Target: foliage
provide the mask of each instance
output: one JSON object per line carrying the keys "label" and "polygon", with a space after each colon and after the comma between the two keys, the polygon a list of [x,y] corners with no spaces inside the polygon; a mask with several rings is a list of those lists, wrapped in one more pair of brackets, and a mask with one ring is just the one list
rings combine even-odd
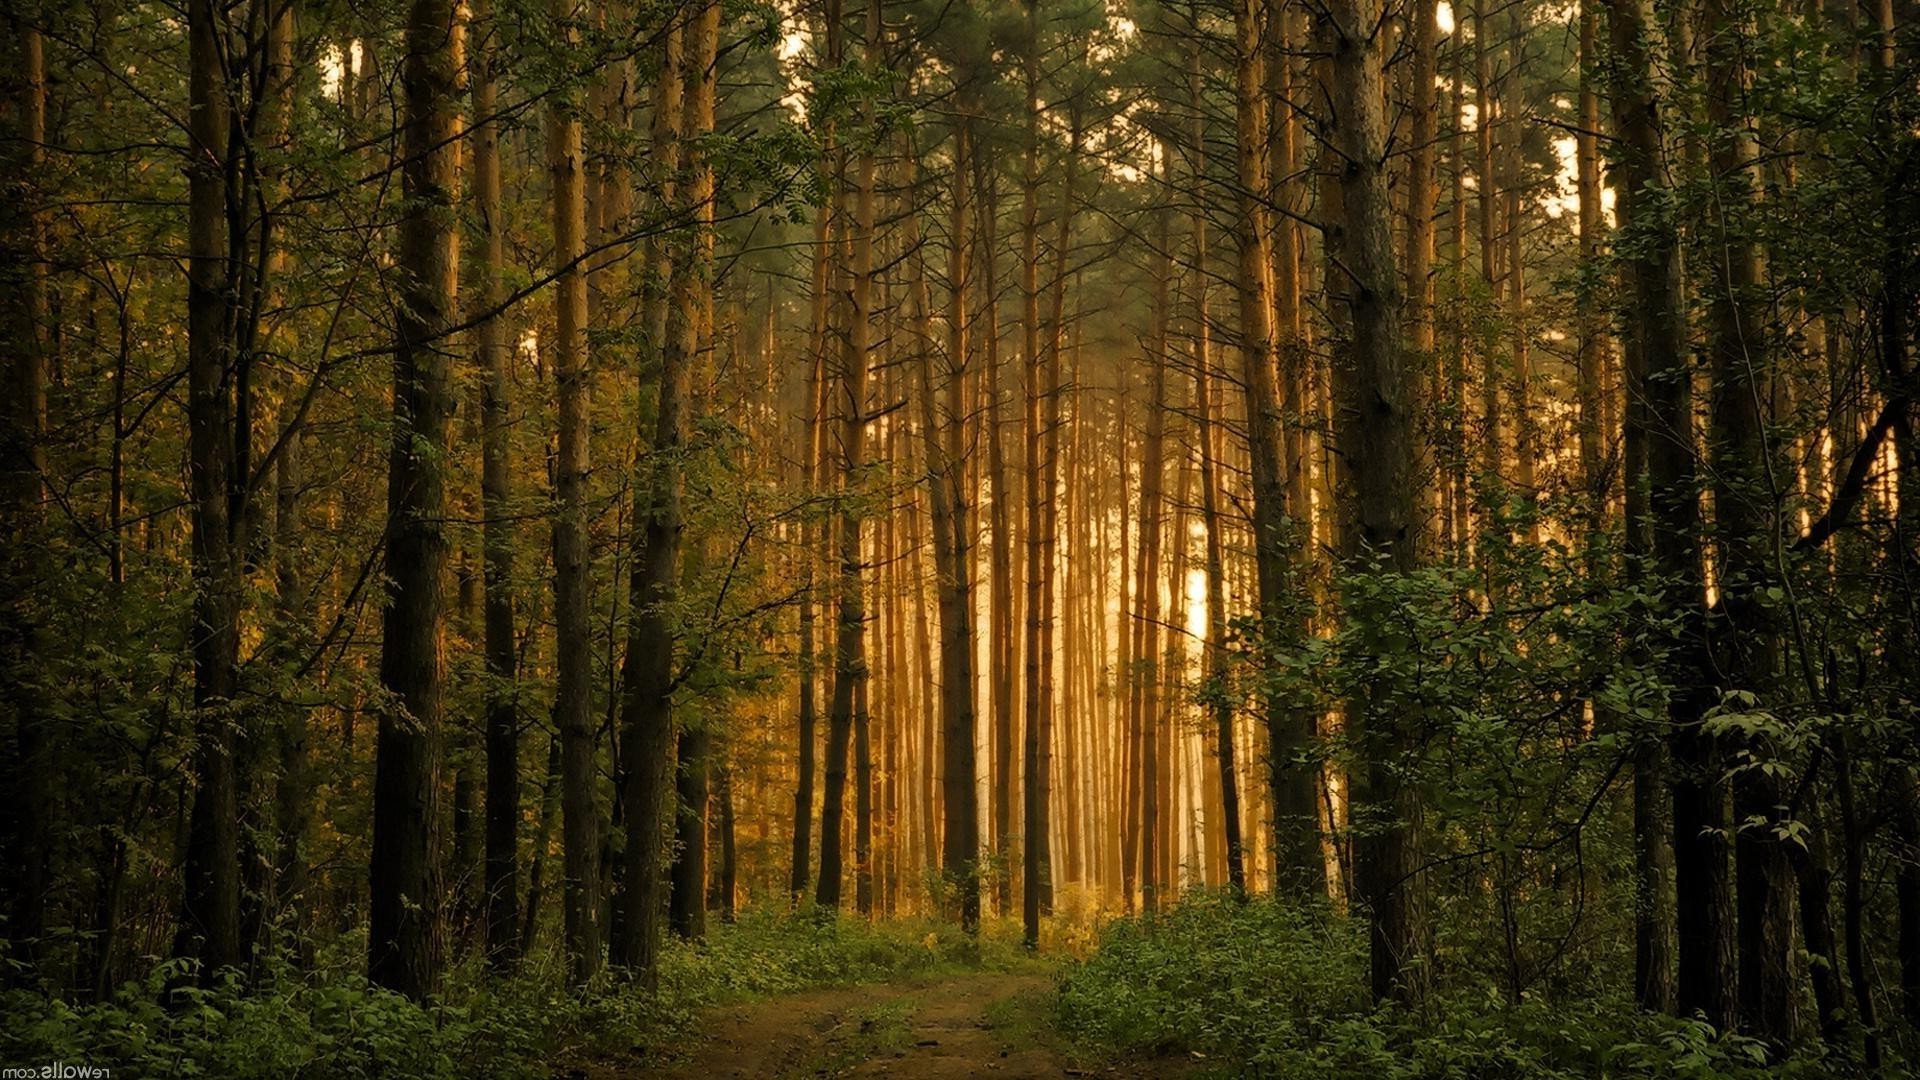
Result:
{"label": "foliage", "polygon": [[1719,1038],[1703,1023],[1641,1013],[1619,996],[1598,995],[1565,1002],[1531,994],[1516,1005],[1505,1004],[1488,985],[1452,986],[1421,1015],[1367,1007],[1364,925],[1325,909],[1303,909],[1260,900],[1240,904],[1222,892],[1196,892],[1159,916],[1118,920],[1106,929],[1099,952],[1061,978],[1057,1017],[1069,1036],[1108,1052],[1194,1055],[1226,1074],[1282,1078],[1364,1076],[1384,1080],[1570,1080],[1574,1078],[1686,1077],[1694,1080],[1834,1076],[1834,1063],[1806,1055],[1770,1065],[1762,1045],[1738,1036]]}
{"label": "foliage", "polygon": [[[662,959],[659,990],[652,994],[608,976],[583,989],[566,986],[562,958],[550,951],[534,955],[509,978],[489,978],[473,964],[457,972],[443,996],[425,1006],[367,984],[355,965],[361,950],[340,948],[339,962],[304,975],[283,962],[250,986],[235,971],[206,989],[190,985],[183,962],[162,963],[141,981],[125,984],[106,1002],[79,1004],[21,989],[0,995],[0,1059],[10,1062],[81,1061],[129,1077],[511,1078],[551,1075],[554,1061],[581,1055],[634,1055],[644,1060],[686,1034],[695,1011],[709,1005],[827,985],[846,984],[929,972],[956,965],[980,949],[950,924],[905,919],[876,925],[812,910],[794,913],[745,911],[738,923],[716,926],[702,945],[671,941]],[[989,940],[981,963],[1016,964],[1012,942]]]}

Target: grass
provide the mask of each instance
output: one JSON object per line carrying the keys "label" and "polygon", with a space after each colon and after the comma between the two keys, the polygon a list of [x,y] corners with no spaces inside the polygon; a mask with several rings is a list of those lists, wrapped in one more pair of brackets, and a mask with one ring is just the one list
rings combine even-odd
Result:
{"label": "grass", "polygon": [[796,912],[768,909],[746,910],[736,924],[715,924],[704,943],[670,942],[662,954],[658,992],[646,992],[607,973],[585,988],[568,986],[556,950],[528,956],[510,978],[490,978],[475,964],[450,972],[438,999],[420,1004],[368,985],[360,969],[363,944],[349,936],[329,943],[313,971],[274,962],[251,984],[229,976],[207,987],[189,986],[185,967],[168,961],[99,1003],[77,1004],[22,989],[0,993],[0,1062],[76,1062],[108,1067],[115,1077],[315,1077],[394,1080],[515,1080],[553,1075],[554,1062],[645,1056],[682,1041],[701,1009],[809,989],[975,970],[1027,970],[1037,963],[1018,949],[1017,932],[994,925],[974,940],[948,924],[916,918],[878,923],[806,909]]}

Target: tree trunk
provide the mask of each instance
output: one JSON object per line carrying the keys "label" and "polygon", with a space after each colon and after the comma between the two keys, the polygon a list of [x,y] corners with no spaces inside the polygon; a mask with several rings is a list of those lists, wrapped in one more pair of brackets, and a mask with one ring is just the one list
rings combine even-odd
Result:
{"label": "tree trunk", "polygon": [[[514,531],[511,524],[512,464],[510,453],[512,348],[504,315],[492,314],[476,325],[474,343],[481,369],[484,654],[489,687],[486,697],[485,742],[486,773],[484,865],[487,957],[491,967],[502,970],[516,958],[518,912],[519,714],[512,685],[517,677],[515,614],[512,590]],[[476,49],[472,90],[476,126],[472,134],[473,200],[482,235],[477,302],[483,311],[496,313],[504,302],[506,223],[503,217],[497,72],[492,42],[491,6],[484,0],[475,5]]]}
{"label": "tree trunk", "polygon": [[376,755],[370,895],[369,976],[374,983],[421,1000],[433,992],[438,965],[435,947],[440,900],[434,863],[438,737],[442,719],[444,591],[447,558],[445,473],[448,417],[452,410],[450,370],[440,338],[454,317],[457,262],[452,206],[456,176],[456,15],[448,0],[414,0],[408,16],[401,140],[404,215],[399,223],[397,261],[404,277],[397,319],[385,569],[389,581],[379,676],[394,703],[380,715]]}
{"label": "tree trunk", "polygon": [[[20,184],[4,209],[6,253],[0,279],[9,297],[4,314],[12,351],[0,413],[0,532],[7,540],[1,567],[9,601],[26,591],[38,569],[28,557],[46,493],[47,382],[50,342],[46,224],[37,187],[45,167],[47,79],[39,13],[24,3],[10,20],[19,67],[7,76],[19,98],[9,103],[7,164],[9,185]],[[45,694],[28,676],[8,688],[17,728],[7,812],[6,858],[15,878],[9,882],[6,935],[10,957],[22,967],[5,982],[30,981],[38,974],[52,872],[55,766]],[[197,4],[190,10],[195,143],[210,148],[203,161],[197,153],[190,174],[190,256],[203,261],[190,263],[189,362],[195,372],[218,361],[218,340],[201,337],[217,328],[219,217],[201,219],[220,199],[218,157],[211,148],[221,147],[217,72],[201,78],[200,67],[208,62],[199,22],[212,16]],[[27,605],[8,602],[0,629],[6,670],[29,676],[39,668],[40,630]],[[186,912],[189,923],[221,924],[226,916],[217,910],[227,884],[213,879],[218,863],[197,863],[204,902]],[[196,704],[204,682],[196,650]],[[195,536],[204,524],[196,506]],[[116,385],[116,399],[123,398],[124,378]],[[200,462],[195,458],[196,498]],[[116,446],[121,427],[116,407]]]}
{"label": "tree trunk", "polygon": [[193,768],[197,783],[190,820],[184,873],[185,895],[176,953],[200,957],[205,973],[244,963],[240,918],[240,859],[234,728],[227,712],[235,687],[239,603],[231,553],[232,525],[229,501],[234,437],[229,369],[233,361],[228,296],[234,272],[229,263],[226,175],[230,109],[221,40],[226,28],[219,9],[208,0],[188,5],[192,156],[189,163],[188,222],[188,407],[193,577],[194,704],[198,713]]}
{"label": "tree trunk", "polygon": [[[683,451],[692,403],[690,393],[692,370],[701,357],[713,355],[714,224],[715,171],[702,140],[713,131],[717,82],[716,68],[721,12],[720,0],[704,0],[689,20],[684,71],[683,161],[687,186],[682,195],[693,219],[687,236],[687,272],[675,274],[673,308],[679,318],[678,357],[671,354],[663,367],[660,417],[673,416],[675,428],[674,452]],[[674,932],[693,942],[704,938],[712,731],[703,723],[680,726],[675,823],[678,852],[672,866],[672,887],[669,893],[669,922]],[[672,481],[676,535],[661,542],[674,549],[681,547],[683,474]],[[673,393],[678,399],[669,409],[668,365],[676,372]],[[674,554],[673,586],[677,588],[680,571],[678,550]],[[656,438],[656,451],[666,451],[662,440]],[[652,552],[654,536],[648,533],[648,549]],[[670,699],[672,678],[663,697]],[[661,651],[672,655],[670,643]]]}
{"label": "tree trunk", "polygon": [[[1692,435],[1691,386],[1686,364],[1687,326],[1678,232],[1660,204],[1668,180],[1660,100],[1655,95],[1647,43],[1652,29],[1646,0],[1607,0],[1610,28],[1612,121],[1622,152],[1616,171],[1617,212],[1622,234],[1634,239],[1623,262],[1629,317],[1623,321],[1628,376],[1629,426],[1645,431],[1649,567],[1677,605],[1684,621],[1674,670],[1682,688],[1695,679],[1702,586]],[[1727,1028],[1733,1019],[1730,894],[1722,832],[1726,826],[1712,749],[1699,727],[1704,708],[1698,690],[1680,692],[1672,703],[1673,821],[1678,959],[1677,1009],[1685,1016],[1701,1011],[1716,1027]],[[1642,933],[1639,967],[1642,1002],[1657,998],[1662,972],[1650,962],[1660,950]],[[1638,863],[1644,904],[1658,866],[1651,837],[1641,836]],[[1637,785],[1655,778],[1651,760],[1636,767]],[[1644,829],[1652,815],[1636,805],[1636,827]],[[1638,419],[1630,405],[1646,402]]]}
{"label": "tree trunk", "polygon": [[[815,534],[818,526],[809,517],[801,521],[802,587],[799,612],[797,781],[793,815],[793,842],[789,892],[796,904],[806,894],[810,876],[813,801],[815,796],[817,736],[815,614]],[[828,322],[831,223],[824,212],[816,220],[812,289],[813,325],[809,351],[811,357],[808,392],[808,412],[804,423],[805,487],[812,494],[823,485],[822,466],[827,385],[826,354],[829,332]]]}
{"label": "tree trunk", "polygon": [[[1377,0],[1343,0],[1320,13],[1316,36],[1326,60],[1327,134],[1342,165],[1321,194],[1327,207],[1327,294],[1338,339],[1334,346],[1335,436],[1344,465],[1342,480],[1350,521],[1338,531],[1350,566],[1363,557],[1381,559],[1391,574],[1415,570],[1419,552],[1419,455],[1414,416],[1419,387],[1399,344],[1398,281],[1390,228],[1390,196],[1384,167],[1381,38],[1372,32],[1382,16]],[[1363,757],[1352,779],[1353,816],[1377,823],[1355,840],[1355,897],[1370,915],[1371,993],[1415,1007],[1423,1002],[1432,986],[1422,864],[1423,809],[1418,786],[1400,774],[1415,739],[1410,719],[1393,715],[1364,691],[1346,704],[1349,736]]]}
{"label": "tree trunk", "polygon": [[[1778,523],[1771,515],[1770,468],[1761,402],[1772,397],[1770,356],[1759,314],[1767,300],[1751,221],[1755,145],[1740,110],[1748,82],[1743,57],[1747,28],[1727,0],[1707,0],[1707,113],[1717,131],[1710,156],[1718,191],[1710,209],[1714,256],[1709,311],[1713,384],[1712,439],[1719,610],[1709,623],[1714,662],[1696,677],[1717,680],[1723,691],[1742,690],[1770,698],[1779,661],[1779,641],[1763,602]],[[1739,1011],[1743,1030],[1782,1047],[1795,1037],[1797,988],[1792,972],[1794,927],[1792,870],[1786,844],[1780,837],[1784,799],[1779,782],[1766,769],[1741,769],[1734,783]],[[1746,747],[1757,762],[1770,760],[1774,750],[1761,739]]]}
{"label": "tree trunk", "polygon": [[[1286,460],[1284,417],[1297,402],[1283,398],[1278,350],[1285,349],[1295,363],[1305,352],[1288,322],[1281,342],[1275,328],[1275,295],[1269,267],[1277,259],[1269,237],[1275,233],[1257,193],[1268,191],[1272,173],[1266,151],[1269,126],[1266,57],[1260,42],[1261,0],[1238,0],[1235,6],[1236,50],[1236,139],[1240,200],[1238,300],[1252,480],[1252,521],[1263,648],[1286,649],[1298,643],[1305,629],[1294,564],[1298,548],[1298,524],[1307,510],[1288,486],[1289,471],[1303,466]],[[1269,745],[1268,763],[1277,894],[1295,898],[1324,896],[1327,884],[1316,823],[1317,767],[1301,760],[1313,733],[1310,713],[1268,701],[1262,704]],[[1283,261],[1297,260],[1290,221],[1284,221]]]}
{"label": "tree trunk", "polygon": [[[967,379],[969,262],[966,251],[971,215],[968,178],[973,150],[971,71],[956,71],[957,91],[949,234],[950,293],[947,326],[948,367],[944,413],[938,401],[929,325],[930,306],[924,272],[917,272],[913,286],[919,373],[921,378],[920,410],[933,523],[940,635],[942,868],[960,923],[970,933],[977,933],[980,919],[973,675],[973,606],[965,475],[965,419],[968,409]],[[910,214],[908,249],[918,246],[918,226]]]}
{"label": "tree trunk", "polygon": [[[573,107],[556,96],[547,121],[547,164],[551,185],[554,245],[556,330],[553,359],[558,402],[558,451],[555,463],[557,501],[553,529],[556,676],[554,718],[562,743],[561,769],[565,939],[570,974],[575,983],[585,983],[600,969],[603,940],[599,896],[599,814],[596,806],[597,740],[591,705],[592,650],[589,620],[590,596],[587,507],[590,371],[587,343],[588,297],[584,257],[586,248],[585,159],[582,122]],[[550,0],[549,17],[566,44],[577,42],[574,0]]]}
{"label": "tree trunk", "polygon": [[[620,960],[643,986],[656,986],[664,881],[664,843],[673,768],[674,735],[672,702],[675,631],[667,611],[678,592],[684,478],[681,463],[687,428],[687,397],[698,330],[686,300],[692,289],[682,281],[696,272],[676,256],[671,236],[660,243],[646,322],[649,347],[659,352],[658,389],[650,466],[635,488],[634,523],[643,535],[630,578],[632,619],[623,666],[621,713],[626,837],[622,924],[626,938]],[[681,151],[683,22],[675,19],[663,35],[659,71],[653,97],[652,137],[662,165],[661,206],[677,207]]]}
{"label": "tree trunk", "polygon": [[1137,526],[1138,552],[1135,567],[1133,652],[1129,664],[1132,742],[1136,753],[1130,785],[1137,791],[1137,858],[1142,910],[1150,915],[1158,910],[1161,889],[1159,848],[1160,822],[1160,687],[1161,557],[1163,528],[1164,436],[1167,407],[1167,387],[1170,257],[1168,211],[1156,213],[1156,237],[1151,320],[1147,343],[1150,385],[1141,462],[1141,484]]}

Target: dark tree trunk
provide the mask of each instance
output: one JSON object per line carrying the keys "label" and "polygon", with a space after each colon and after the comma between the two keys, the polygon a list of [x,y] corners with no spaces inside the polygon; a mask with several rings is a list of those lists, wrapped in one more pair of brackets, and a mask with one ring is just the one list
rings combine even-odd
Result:
{"label": "dark tree trunk", "polygon": [[[683,520],[681,454],[686,438],[687,393],[697,336],[682,280],[689,274],[672,254],[671,241],[660,243],[645,321],[659,360],[656,424],[651,436],[652,464],[634,491],[634,523],[643,533],[630,576],[632,621],[623,665],[621,706],[624,820],[627,828],[621,907],[625,938],[617,960],[645,986],[656,985],[665,886],[664,850],[675,746],[672,709],[674,634],[667,609],[677,594]],[[683,28],[677,19],[664,34],[653,102],[653,140],[666,178],[677,176],[681,151]],[[671,208],[677,200],[676,184],[662,184],[661,205]]]}
{"label": "dark tree trunk", "polygon": [[[1327,94],[1326,134],[1341,163],[1336,172],[1322,172],[1322,200],[1328,207],[1326,294],[1335,314],[1334,367],[1335,432],[1349,521],[1339,531],[1345,558],[1379,557],[1393,574],[1415,570],[1420,550],[1418,445],[1414,419],[1419,390],[1400,343],[1398,271],[1392,247],[1390,197],[1384,159],[1382,67],[1378,0],[1344,0],[1319,13],[1316,38],[1326,57],[1323,84]],[[1349,736],[1363,757],[1352,779],[1353,818],[1377,822],[1355,839],[1355,897],[1369,915],[1372,996],[1416,1007],[1426,999],[1432,980],[1423,874],[1423,807],[1418,785],[1401,774],[1414,749],[1412,723],[1363,693],[1346,707]]]}
{"label": "dark tree trunk", "polygon": [[441,644],[444,616],[447,421],[452,409],[449,365],[440,338],[453,318],[457,261],[451,210],[456,161],[454,98],[457,48],[455,14],[448,0],[414,0],[408,16],[401,143],[405,214],[399,225],[397,263],[404,274],[394,369],[394,428],[389,467],[386,571],[389,581],[380,674],[395,703],[380,716],[376,763],[370,893],[369,976],[375,983],[421,1000],[432,993],[437,976],[436,929],[440,903],[433,842],[444,666]]}
{"label": "dark tree trunk", "polygon": [[[1621,235],[1633,239],[1623,263],[1629,316],[1623,320],[1630,408],[1645,401],[1650,585],[1664,589],[1683,626],[1669,662],[1680,687],[1694,687],[1700,667],[1700,623],[1703,595],[1685,299],[1678,233],[1660,204],[1668,179],[1660,101],[1655,95],[1648,44],[1652,28],[1646,0],[1609,0],[1612,120],[1622,153],[1614,175]],[[1676,1007],[1684,1016],[1699,1012],[1718,1027],[1730,1027],[1734,1015],[1731,891],[1723,836],[1727,818],[1714,749],[1700,727],[1706,706],[1699,688],[1683,689],[1671,703],[1672,813],[1678,960]],[[1657,998],[1659,971],[1642,955],[1642,1002]],[[1654,864],[1643,850],[1652,841],[1642,838],[1642,889]]]}
{"label": "dark tree trunk", "polygon": [[[484,876],[487,960],[499,970],[516,959],[518,922],[519,716],[512,685],[517,676],[514,602],[512,592],[514,530],[509,519],[511,491],[511,353],[504,316],[494,314],[476,326],[474,344],[481,370],[484,655],[489,684],[485,707]],[[473,69],[473,111],[478,123],[472,134],[473,196],[482,236],[477,303],[491,313],[505,302],[505,223],[503,219],[496,69],[491,47],[481,44]],[[473,13],[479,43],[491,42],[490,3],[480,0]]]}

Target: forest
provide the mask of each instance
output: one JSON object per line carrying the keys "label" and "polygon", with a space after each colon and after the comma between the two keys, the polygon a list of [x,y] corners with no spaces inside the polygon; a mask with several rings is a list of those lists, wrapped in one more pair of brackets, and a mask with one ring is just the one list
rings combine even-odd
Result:
{"label": "forest", "polygon": [[1911,0],[4,0],[0,81],[0,1064],[6,1076],[223,1077],[1215,1076],[1432,1078],[1920,1076],[1920,8]]}

